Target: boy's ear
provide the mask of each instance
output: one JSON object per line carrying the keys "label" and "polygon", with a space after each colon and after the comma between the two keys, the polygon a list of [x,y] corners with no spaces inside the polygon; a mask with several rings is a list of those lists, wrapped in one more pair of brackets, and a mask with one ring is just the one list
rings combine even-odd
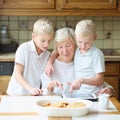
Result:
{"label": "boy's ear", "polygon": [[32,39],[35,39],[36,36],[33,32],[32,35]]}
{"label": "boy's ear", "polygon": [[97,36],[98,35],[94,35],[94,42],[96,40]]}

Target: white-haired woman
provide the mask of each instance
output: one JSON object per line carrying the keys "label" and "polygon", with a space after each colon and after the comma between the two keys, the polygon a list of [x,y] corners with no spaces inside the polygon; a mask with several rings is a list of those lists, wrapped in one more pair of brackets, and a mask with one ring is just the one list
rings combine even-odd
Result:
{"label": "white-haired woman", "polygon": [[67,85],[67,82],[70,82],[74,80],[75,79],[74,74],[73,62],[74,54],[76,47],[76,43],[75,39],[74,30],[70,28],[65,27],[65,28],[58,29],[55,34],[54,43],[55,41],[55,51],[57,51],[58,55],[57,59],[56,57],[54,64],[53,62],[54,71],[50,77],[48,77],[44,72],[41,77],[42,83],[42,87],[44,91],[45,89],[48,93],[51,92],[58,95],[61,95],[63,91],[66,93],[67,93],[69,89],[68,90],[69,85]]}

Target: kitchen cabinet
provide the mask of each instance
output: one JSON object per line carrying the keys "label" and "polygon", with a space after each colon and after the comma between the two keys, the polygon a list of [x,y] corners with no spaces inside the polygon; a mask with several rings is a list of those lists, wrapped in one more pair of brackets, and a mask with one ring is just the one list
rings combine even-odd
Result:
{"label": "kitchen cabinet", "polygon": [[1,76],[6,75],[12,75],[12,74],[14,67],[14,62],[12,61],[0,61],[0,75],[3,75]]}
{"label": "kitchen cabinet", "polygon": [[[48,11],[48,12],[53,9],[54,9],[55,5],[55,4],[54,0],[0,0],[0,15],[28,15],[32,14],[30,15],[34,15],[41,14],[38,12],[44,11]],[[8,14],[7,13],[8,11]]]}
{"label": "kitchen cabinet", "polygon": [[9,56],[7,60],[3,58],[0,59],[0,95],[6,94],[6,90],[8,86],[9,81],[13,71],[14,67],[14,61],[10,59],[9,60]]}
{"label": "kitchen cabinet", "polygon": [[6,92],[10,78],[12,76],[0,76],[0,95],[5,95],[6,93]]}
{"label": "kitchen cabinet", "polygon": [[106,62],[105,65],[106,69],[105,76],[105,81],[107,82],[114,87],[115,92],[115,96],[120,102],[119,90],[120,92],[120,63],[118,62]]}
{"label": "kitchen cabinet", "polygon": [[88,0],[90,1],[86,0],[58,0],[58,6],[59,10],[74,10],[89,9],[116,9],[116,0]]}
{"label": "kitchen cabinet", "polygon": [[0,9],[11,9],[20,10],[21,8],[21,12],[23,10],[28,10],[29,12],[29,8],[31,11],[32,9],[35,10],[40,9],[44,10],[53,9],[54,8],[54,4],[55,4],[54,0],[1,0],[0,3]]}
{"label": "kitchen cabinet", "polygon": [[98,16],[110,15],[117,16],[115,15],[120,15],[119,10],[119,4],[118,0],[82,0],[33,0],[26,0],[28,1],[22,0],[1,0],[0,3],[0,15],[19,15],[23,16],[26,15],[30,16],[39,15],[49,16],[51,15],[58,16],[75,15],[88,15],[86,16],[94,15]]}

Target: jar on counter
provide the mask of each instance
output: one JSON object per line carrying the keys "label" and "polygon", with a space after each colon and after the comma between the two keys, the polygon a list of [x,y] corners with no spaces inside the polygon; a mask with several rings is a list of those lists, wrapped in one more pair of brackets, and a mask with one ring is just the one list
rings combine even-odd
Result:
{"label": "jar on counter", "polygon": [[2,25],[1,28],[1,32],[0,30],[1,36],[0,43],[3,44],[7,44],[11,43],[11,39],[8,38],[8,33],[7,26],[6,25]]}

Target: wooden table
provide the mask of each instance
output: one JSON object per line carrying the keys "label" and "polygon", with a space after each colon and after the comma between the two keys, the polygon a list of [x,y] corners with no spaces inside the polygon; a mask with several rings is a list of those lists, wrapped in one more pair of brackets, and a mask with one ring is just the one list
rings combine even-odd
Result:
{"label": "wooden table", "polygon": [[[36,112],[29,112],[15,113],[16,112],[12,113],[14,112],[10,113],[5,112],[3,113],[4,112],[0,113],[0,116],[38,116],[40,115]],[[119,111],[111,112],[98,112],[94,114],[102,115],[107,114],[115,115],[120,114],[120,104],[116,98],[115,97],[111,97],[110,99],[117,109]],[[72,117],[48,117],[48,120],[72,120]]]}

